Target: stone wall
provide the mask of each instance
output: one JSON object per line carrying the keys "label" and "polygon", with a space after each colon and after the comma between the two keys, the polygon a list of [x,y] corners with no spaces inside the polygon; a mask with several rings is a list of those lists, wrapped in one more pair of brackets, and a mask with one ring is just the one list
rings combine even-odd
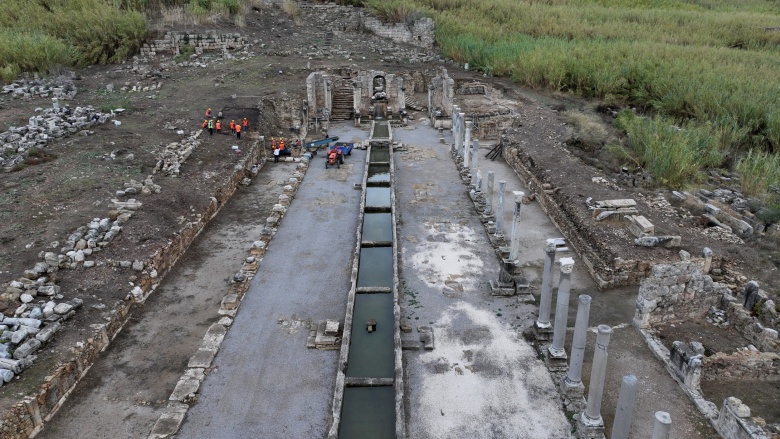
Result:
{"label": "stone wall", "polygon": [[422,18],[410,24],[404,23],[399,23],[389,24],[383,23],[374,17],[363,14],[361,14],[361,23],[363,27],[382,37],[390,39],[396,42],[409,44],[428,49],[432,48],[434,44],[434,24],[432,19],[428,18]]}
{"label": "stone wall", "polygon": [[716,423],[716,429],[724,439],[766,439],[768,437],[761,427],[751,419],[750,408],[744,404],[737,398],[731,397],[725,400]]}
{"label": "stone wall", "polygon": [[724,294],[729,294],[730,290],[726,285],[714,282],[710,276],[702,273],[702,262],[687,260],[683,260],[679,262],[668,264],[657,264],[652,267],[650,276],[641,282],[637,299],[634,323],[638,328],[647,328],[658,323],[704,317],[712,307],[719,303]]}
{"label": "stone wall", "polygon": [[[745,300],[745,294],[741,300],[730,293],[723,296],[720,305],[725,312],[724,316],[728,324],[760,350],[766,352],[780,352],[778,341],[777,321],[772,319],[776,312],[774,302],[770,300],[759,301]],[[755,296],[761,296],[762,291],[758,290],[757,283],[750,281],[744,290],[748,291],[752,289],[751,285],[755,285],[756,291]],[[759,315],[754,315],[754,310],[765,310]]]}
{"label": "stone wall", "polygon": [[737,379],[744,377],[754,380],[780,380],[780,355],[773,352],[761,352],[756,349],[745,348],[732,354],[719,352],[709,357],[704,357],[702,361],[702,374],[701,379],[707,381]]}
{"label": "stone wall", "polygon": [[160,275],[153,278],[145,271],[136,283],[144,293],[133,300],[120,301],[115,304],[111,319],[107,323],[94,326],[95,330],[88,339],[71,350],[75,356],[61,364],[47,377],[37,393],[32,396],[28,396],[0,415],[0,437],[11,439],[27,438],[41,430],[44,422],[49,420],[59,408],[65,398],[127,321],[134,303],[143,301],[155,290],[162,277],[169,272],[199,234],[230,198],[246,176],[247,170],[257,162],[261,149],[256,143],[248,153],[242,164],[216,192],[197,222],[187,222],[166,247],[160,248],[144,262],[149,271],[155,270]]}
{"label": "stone wall", "polygon": [[215,31],[211,31],[203,33],[173,32],[167,32],[164,37],[143,45],[140,51],[140,56],[155,56],[162,53],[175,55],[180,53],[181,48],[185,46],[190,46],[194,48],[196,53],[200,54],[206,51],[213,51],[236,50],[244,48],[249,44],[247,39],[238,33],[222,33]]}

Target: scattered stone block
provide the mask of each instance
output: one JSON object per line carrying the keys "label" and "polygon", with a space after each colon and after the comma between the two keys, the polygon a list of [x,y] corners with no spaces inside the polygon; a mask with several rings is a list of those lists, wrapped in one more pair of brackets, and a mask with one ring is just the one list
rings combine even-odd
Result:
{"label": "scattered stone block", "polygon": [[638,238],[645,236],[649,236],[654,235],[654,225],[648,220],[644,216],[638,215],[627,215],[623,217],[624,223],[626,223],[629,230],[632,234]]}

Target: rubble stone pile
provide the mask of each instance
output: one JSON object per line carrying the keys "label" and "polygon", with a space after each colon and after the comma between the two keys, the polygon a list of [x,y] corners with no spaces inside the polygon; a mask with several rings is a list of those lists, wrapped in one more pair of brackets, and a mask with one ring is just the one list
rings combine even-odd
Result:
{"label": "rubble stone pile", "polygon": [[166,146],[160,153],[153,173],[162,172],[170,176],[177,176],[180,174],[182,165],[188,158],[200,143],[199,137],[201,130],[179,142],[173,142]]}
{"label": "rubble stone pile", "polygon": [[67,107],[60,107],[58,99],[52,98],[53,107],[35,112],[40,113],[30,117],[27,125],[19,127],[11,127],[6,131],[0,133],[0,166],[10,167],[25,160],[28,151],[32,148],[43,148],[56,139],[65,137],[77,133],[91,134],[88,129],[98,123],[104,123],[111,118],[112,114],[99,112],[91,106],[71,108]]}
{"label": "rubble stone pile", "polygon": [[36,97],[46,98],[51,97],[64,100],[73,98],[76,94],[77,90],[73,83],[69,81],[61,81],[34,79],[33,80],[19,79],[8,85],[3,86],[0,93],[5,94],[10,94],[13,99],[28,99]]}

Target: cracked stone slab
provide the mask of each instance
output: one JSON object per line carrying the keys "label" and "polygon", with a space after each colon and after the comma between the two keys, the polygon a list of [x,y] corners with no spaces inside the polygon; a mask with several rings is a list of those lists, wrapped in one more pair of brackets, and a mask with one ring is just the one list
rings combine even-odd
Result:
{"label": "cracked stone slab", "polygon": [[217,352],[217,349],[206,349],[200,348],[190,359],[188,363],[188,368],[206,368],[210,367],[213,360]]}

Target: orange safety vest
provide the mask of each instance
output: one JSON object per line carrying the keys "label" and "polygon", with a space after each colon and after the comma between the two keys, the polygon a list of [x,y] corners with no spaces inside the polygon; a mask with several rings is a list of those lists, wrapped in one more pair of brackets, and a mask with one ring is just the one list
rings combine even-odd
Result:
{"label": "orange safety vest", "polygon": [[208,121],[206,120],[205,119],[202,125],[202,128],[206,128],[208,124]]}
{"label": "orange safety vest", "polygon": [[235,122],[233,121],[231,121],[229,125],[229,126],[232,132],[235,128]]}
{"label": "orange safety vest", "polygon": [[242,122],[243,127],[246,128],[248,127],[248,121],[245,117]]}
{"label": "orange safety vest", "polygon": [[242,132],[241,131],[241,126],[237,124],[236,123],[235,130],[238,133]]}
{"label": "orange safety vest", "polygon": [[221,123],[222,122],[218,121],[216,123],[216,128],[219,132],[221,129]]}
{"label": "orange safety vest", "polygon": [[285,148],[285,143],[283,139],[281,140],[280,141],[280,150],[284,150]]}

